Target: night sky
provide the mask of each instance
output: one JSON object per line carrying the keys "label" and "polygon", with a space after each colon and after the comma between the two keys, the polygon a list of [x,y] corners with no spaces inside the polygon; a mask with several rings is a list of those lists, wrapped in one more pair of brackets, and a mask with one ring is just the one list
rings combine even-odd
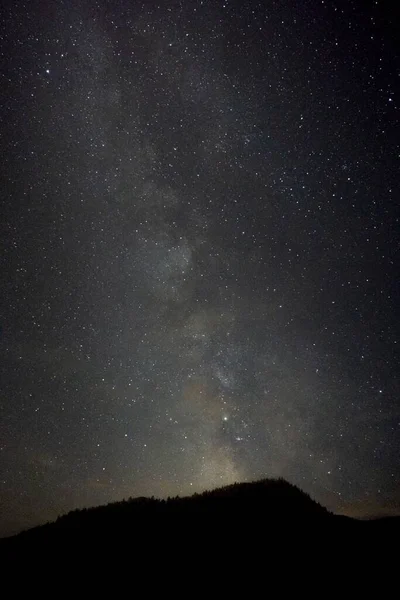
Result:
{"label": "night sky", "polygon": [[400,513],[399,300],[399,71],[398,17],[377,1],[266,0],[262,2],[217,0],[143,1],[44,0],[27,2],[4,0],[1,17],[0,140],[1,165],[0,422],[1,535],[44,522],[72,509],[140,495],[179,495],[262,477],[283,476],[332,510],[354,515]]}

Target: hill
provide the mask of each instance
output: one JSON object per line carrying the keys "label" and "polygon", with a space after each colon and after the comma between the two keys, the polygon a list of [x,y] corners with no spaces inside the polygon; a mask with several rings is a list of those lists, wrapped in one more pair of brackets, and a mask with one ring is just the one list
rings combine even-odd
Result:
{"label": "hill", "polygon": [[236,484],[188,497],[163,500],[141,497],[93,508],[73,511],[58,518],[56,522],[37,527],[0,541],[2,560],[11,558],[14,564],[36,561],[47,565],[55,561],[59,564],[72,560],[84,565],[127,561],[142,569],[146,565],[172,565],[195,564],[200,560],[217,564],[249,566],[261,561],[276,561],[281,557],[283,562],[326,559],[328,551],[343,558],[347,552],[359,555],[366,543],[375,544],[374,540],[394,538],[398,536],[400,519],[384,520],[381,526],[378,522],[368,523],[333,515],[294,485],[280,479]]}

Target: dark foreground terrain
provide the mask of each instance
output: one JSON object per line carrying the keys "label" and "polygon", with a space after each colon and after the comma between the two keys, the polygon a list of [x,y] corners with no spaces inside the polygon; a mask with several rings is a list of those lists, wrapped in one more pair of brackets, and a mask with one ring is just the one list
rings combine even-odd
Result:
{"label": "dark foreground terrain", "polygon": [[289,565],[298,566],[303,574],[312,572],[314,577],[334,571],[338,568],[362,569],[365,576],[366,565],[373,555],[379,561],[385,556],[394,558],[400,531],[400,518],[358,521],[346,517],[333,515],[296,487],[283,480],[263,480],[258,482],[237,484],[190,497],[159,500],[152,498],[137,498],[94,508],[74,511],[59,518],[56,522],[37,527],[10,538],[0,540],[1,562],[13,568],[33,564],[51,574],[53,568],[70,569],[71,563],[87,572],[94,568],[97,583],[104,569],[117,568],[126,573],[126,567],[137,577],[145,578],[150,588],[160,586],[166,577],[186,578],[202,581],[213,573],[231,584],[244,577],[245,572],[271,579],[288,571]]}

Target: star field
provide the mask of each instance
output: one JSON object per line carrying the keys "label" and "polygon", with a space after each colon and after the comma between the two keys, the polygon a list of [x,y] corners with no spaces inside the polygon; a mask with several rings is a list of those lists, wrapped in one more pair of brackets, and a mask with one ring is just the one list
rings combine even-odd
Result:
{"label": "star field", "polygon": [[43,522],[71,509],[139,495],[169,496],[262,477],[284,476],[331,509],[352,515],[399,512],[399,201],[399,55],[394,16],[379,2],[249,1],[95,2],[59,1],[5,2],[1,27],[1,176],[0,423],[1,533],[6,534]]}

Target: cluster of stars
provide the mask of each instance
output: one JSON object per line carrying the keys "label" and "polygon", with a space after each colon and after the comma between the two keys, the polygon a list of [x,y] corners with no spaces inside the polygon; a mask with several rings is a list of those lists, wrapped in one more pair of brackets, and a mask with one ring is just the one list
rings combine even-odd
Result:
{"label": "cluster of stars", "polygon": [[43,11],[33,15],[8,1],[1,30],[8,65],[2,76],[4,210],[1,222],[3,285],[0,303],[2,352],[1,391],[5,402],[0,469],[8,513],[16,516],[4,532],[37,523],[79,506],[106,502],[136,495],[174,495],[265,476],[285,476],[334,510],[369,495],[381,510],[393,500],[398,459],[398,330],[395,254],[399,239],[395,209],[398,106],[393,84],[397,58],[376,3],[357,16],[352,2],[281,3],[188,1],[162,7],[125,2],[103,13],[98,2],[91,12],[82,2],[74,12],[58,2],[57,21]]}

